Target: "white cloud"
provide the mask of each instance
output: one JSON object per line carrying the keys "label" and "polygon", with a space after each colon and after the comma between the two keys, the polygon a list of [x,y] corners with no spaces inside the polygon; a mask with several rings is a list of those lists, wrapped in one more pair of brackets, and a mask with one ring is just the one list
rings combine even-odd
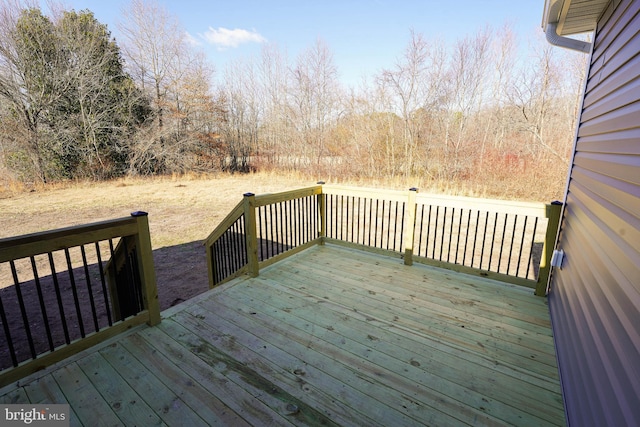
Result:
{"label": "white cloud", "polygon": [[217,29],[210,27],[202,36],[207,42],[216,46],[220,49],[224,49],[233,47],[237,47],[241,44],[248,43],[262,43],[266,41],[265,37],[254,31],[250,31],[242,29],[233,29],[233,30],[222,27]]}
{"label": "white cloud", "polygon": [[187,43],[188,44],[192,46],[199,46],[203,44],[196,38],[189,33],[187,32],[185,32],[185,40]]}

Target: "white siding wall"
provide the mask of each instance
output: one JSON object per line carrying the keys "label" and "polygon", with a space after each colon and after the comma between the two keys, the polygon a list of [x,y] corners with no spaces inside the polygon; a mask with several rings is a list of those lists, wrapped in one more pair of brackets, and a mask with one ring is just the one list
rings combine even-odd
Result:
{"label": "white siding wall", "polygon": [[600,20],[596,35],[580,124],[558,248],[563,249],[566,254],[562,270],[554,269],[549,299],[568,420],[571,426],[623,426],[640,425],[640,1],[624,0],[608,10]]}

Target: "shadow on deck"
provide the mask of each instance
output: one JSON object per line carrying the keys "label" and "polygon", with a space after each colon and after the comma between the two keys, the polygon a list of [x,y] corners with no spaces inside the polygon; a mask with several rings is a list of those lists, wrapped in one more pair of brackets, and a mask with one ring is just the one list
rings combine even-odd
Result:
{"label": "shadow on deck", "polygon": [[72,412],[70,425],[157,425],[331,425],[406,426],[413,425],[564,425],[564,414],[546,298],[535,297],[530,289],[422,265],[405,266],[400,259],[331,245],[314,246],[261,270],[259,278],[240,277],[161,313],[163,322],[155,327],[141,326],[0,390],[0,403],[70,403]]}

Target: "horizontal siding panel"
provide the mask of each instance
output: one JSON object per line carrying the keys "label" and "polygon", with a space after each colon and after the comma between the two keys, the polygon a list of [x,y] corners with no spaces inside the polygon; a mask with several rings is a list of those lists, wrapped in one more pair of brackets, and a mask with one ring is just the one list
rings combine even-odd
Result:
{"label": "horizontal siding panel", "polygon": [[600,135],[584,136],[579,138],[577,144],[578,151],[596,153],[621,154],[629,154],[640,155],[640,144],[637,143],[640,138],[640,129],[634,128],[609,133],[605,136]]}
{"label": "horizontal siding panel", "polygon": [[640,425],[640,258],[640,79],[640,1],[614,0],[607,8],[597,27],[580,121],[558,245],[566,254],[562,269],[553,269],[549,301],[568,424],[572,426],[615,426]]}
{"label": "horizontal siding panel", "polygon": [[638,77],[636,60],[634,57],[634,61],[629,61],[614,72],[607,80],[603,82],[601,76],[590,78],[590,82],[597,80],[603,85],[586,93],[584,101],[583,107],[588,107],[597,101],[608,95],[625,84],[632,81]]}
{"label": "horizontal siding panel", "polygon": [[637,1],[629,0],[620,1],[616,0],[619,4],[613,13],[609,13],[609,10],[606,10],[604,16],[609,25],[603,26],[599,22],[599,27],[597,31],[597,36],[595,39],[595,46],[592,58],[592,65],[598,60],[607,52],[605,56],[609,57],[608,49],[613,42],[624,29],[627,25],[628,17],[632,17],[636,15],[640,12],[640,6]]}
{"label": "horizontal siding panel", "polygon": [[579,305],[578,290],[574,283],[580,278],[568,275],[562,275],[555,278],[554,293],[549,297],[550,305],[555,300],[563,301],[563,310],[559,310],[550,312],[556,343],[556,352],[559,361],[569,360],[573,363],[558,364],[565,405],[570,411],[567,415],[568,420],[567,425],[586,426],[584,419],[593,419],[593,415],[590,411],[598,408],[597,393],[588,393],[580,395],[574,390],[588,390],[592,385],[588,363],[575,363],[576,354],[575,349],[584,348],[584,344],[572,326],[577,322],[584,324],[583,316],[584,310]]}
{"label": "horizontal siding panel", "polygon": [[[562,364],[559,369],[564,392],[564,399],[569,412],[570,426],[619,426],[626,425],[618,400],[608,394],[612,391],[607,387],[598,385],[598,373],[603,371],[601,363],[595,356],[599,343],[593,334],[596,330],[589,328],[591,316],[595,311],[592,302],[584,298],[584,290],[578,285],[593,279],[588,270],[581,270],[570,277],[564,276],[558,280],[560,288],[569,292],[559,292],[550,298],[551,303],[555,298],[561,298],[566,301],[565,306],[566,312],[552,312],[552,320],[557,344],[559,360],[571,360],[571,363]],[[610,410],[604,411],[601,404],[611,399],[615,400],[614,404],[610,406]],[[609,383],[609,378],[605,378],[603,385]],[[584,352],[585,347],[589,349],[588,353]],[[574,249],[569,245],[568,250]]]}
{"label": "horizontal siding panel", "polygon": [[614,178],[638,185],[640,185],[640,176],[638,166],[639,158],[635,156],[629,156],[609,154],[598,154],[577,152],[574,161],[574,165],[581,167],[588,170],[600,173],[606,176]]}
{"label": "horizontal siding panel", "polygon": [[604,10],[601,17],[599,17],[598,24],[595,31],[599,34],[606,34],[608,29],[610,31],[611,27],[617,22],[629,6],[633,4],[634,0],[610,0]]}
{"label": "horizontal siding panel", "polygon": [[[601,291],[601,287],[587,285],[591,283],[614,284],[615,280],[600,260],[607,259],[590,251],[598,248],[598,239],[568,226],[567,232],[570,236],[564,249],[567,253],[568,262],[580,266],[572,268],[572,273],[567,275],[560,273],[559,288],[571,291],[563,296],[560,291],[549,300],[554,305],[554,298],[561,298],[566,302],[564,314],[570,313],[560,322],[554,314],[552,318],[560,360],[572,360],[560,368],[563,387],[574,391],[565,395],[567,405],[571,410],[571,426],[614,426],[633,425],[638,409],[633,407],[635,392],[640,379],[635,369],[638,353],[634,345],[634,337],[620,332],[622,328],[620,318],[616,317],[614,309]],[[625,330],[634,334],[634,317],[625,319],[629,328]],[[637,316],[639,312],[626,309],[630,316]],[[620,371],[619,366],[624,366],[628,370]],[[607,409],[603,408],[602,402],[607,402]],[[610,297],[613,291],[608,289]],[[585,246],[590,249],[585,253]]]}
{"label": "horizontal siding panel", "polygon": [[574,180],[572,192],[575,196],[585,201],[593,218],[604,228],[604,232],[609,235],[615,236],[615,242],[621,244],[625,242],[625,247],[636,254],[633,258],[640,264],[640,220],[637,216],[638,210],[632,213],[626,211],[602,198],[580,182]]}
{"label": "horizontal siding panel", "polygon": [[[575,285],[581,289],[580,294],[590,294],[594,301],[606,301],[607,310],[601,310],[597,316],[606,319],[615,319],[608,321],[622,327],[608,330],[608,336],[615,337],[617,332],[625,331],[617,338],[629,344],[624,347],[627,356],[632,358],[628,362],[634,362],[640,354],[640,332],[637,326],[637,320],[640,313],[640,266],[637,262],[638,254],[624,249],[624,245],[620,246],[599,228],[601,222],[592,216],[577,199],[571,200],[576,221],[566,229],[566,233],[571,236],[563,247],[567,255],[567,267],[571,263],[578,264],[577,274],[587,274]],[[640,380],[639,366],[634,363],[626,365],[627,371],[636,371],[634,376]],[[640,381],[632,387],[640,393]],[[597,283],[603,286],[589,286],[588,283]],[[558,274],[563,276],[564,268]]]}
{"label": "horizontal siding panel", "polygon": [[640,79],[637,78],[621,87],[621,89],[608,96],[602,98],[588,105],[584,104],[584,109],[582,115],[582,121],[586,122],[595,118],[606,114],[611,111],[616,110],[627,105],[632,104],[637,101],[638,95],[637,95],[640,90]]}
{"label": "horizontal siding panel", "polygon": [[595,194],[628,213],[636,216],[635,221],[639,221],[637,217],[640,214],[639,199],[640,188],[630,183],[602,175],[592,171],[589,171],[579,167],[575,167],[572,174],[572,179],[588,189]]}
{"label": "horizontal siding panel", "polygon": [[[625,63],[636,54],[633,49],[634,44],[633,39],[637,37],[638,25],[638,20],[640,17],[640,2],[632,2],[630,5],[627,1],[625,7],[628,7],[629,16],[633,17],[631,23],[626,20],[619,20],[623,7],[620,7],[616,10],[614,18],[616,22],[615,30],[604,32],[600,31],[595,39],[595,47],[591,59],[591,65],[588,74],[589,78],[587,86],[587,92],[591,92],[594,87],[602,81],[609,77],[620,65],[613,67],[609,65],[612,60],[614,64],[620,64]],[[602,69],[607,65],[607,69]],[[624,52],[620,51],[624,48]]]}
{"label": "horizontal siding panel", "polygon": [[579,137],[590,135],[602,134],[620,130],[637,128],[640,115],[640,101],[627,105],[619,109],[612,111],[597,118],[583,123],[578,133]]}
{"label": "horizontal siding panel", "polygon": [[592,62],[592,66],[590,71],[590,75],[602,74],[602,80],[608,77],[617,69],[636,55],[637,50],[633,50],[635,46],[631,42],[638,34],[638,27],[640,23],[640,14],[636,14],[633,21],[623,29],[622,33],[616,34],[608,47],[607,55],[603,55],[594,62]]}
{"label": "horizontal siding panel", "polygon": [[[633,406],[635,396],[640,395],[640,375],[637,362],[640,357],[640,339],[638,335],[637,320],[640,316],[640,255],[618,236],[610,232],[606,214],[604,220],[596,215],[592,196],[583,191],[574,182],[567,200],[566,214],[573,221],[564,223],[561,247],[567,253],[563,269],[554,271],[555,284],[550,301],[559,360],[572,360],[569,364],[560,364],[563,387],[571,389],[573,393],[564,393],[568,407],[573,408],[571,423],[578,426],[631,425],[638,414],[639,408]],[[554,310],[557,300],[562,300],[563,310]],[[609,402],[607,410],[603,411],[601,402]],[[589,391],[580,395],[576,390]],[[635,390],[626,394],[620,390]]]}
{"label": "horizontal siding panel", "polygon": [[[611,18],[617,10],[619,5],[623,3],[626,5],[624,7],[628,7],[631,0],[610,0],[605,7],[601,15],[598,20],[596,28],[596,33],[601,33],[606,24]],[[596,43],[596,51],[598,52],[601,47]],[[621,5],[620,9],[624,8],[622,6]]]}

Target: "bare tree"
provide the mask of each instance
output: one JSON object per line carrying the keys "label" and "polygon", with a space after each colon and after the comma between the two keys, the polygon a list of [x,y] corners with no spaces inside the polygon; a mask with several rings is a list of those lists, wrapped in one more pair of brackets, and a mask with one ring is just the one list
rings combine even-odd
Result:
{"label": "bare tree", "polygon": [[249,159],[252,153],[256,152],[258,141],[262,105],[257,77],[257,68],[254,62],[236,61],[229,65],[225,71],[225,83],[223,89],[226,104],[225,139],[227,146],[227,163],[225,167],[232,171],[247,171],[249,166]]}
{"label": "bare tree", "polygon": [[328,148],[329,131],[339,113],[339,93],[338,72],[333,60],[333,54],[322,40],[318,39],[313,46],[301,53],[297,59],[295,67],[291,69],[293,86],[292,95],[292,114],[297,132],[302,142],[302,155],[304,161],[313,161],[318,168],[326,157],[331,154]]}
{"label": "bare tree", "polygon": [[132,0],[131,4],[123,13],[124,20],[119,26],[124,38],[123,48],[128,70],[145,93],[150,97],[155,113],[155,122],[146,126],[144,132],[152,141],[134,144],[131,150],[143,150],[132,157],[139,160],[131,164],[132,171],[147,173],[174,171],[183,172],[198,163],[197,154],[202,136],[201,131],[209,135],[216,117],[210,85],[210,78],[213,71],[207,64],[202,55],[195,52],[187,40],[187,35],[175,16],[154,2],[142,0]]}
{"label": "bare tree", "polygon": [[553,107],[559,93],[560,83],[559,65],[555,57],[557,50],[540,39],[535,52],[535,61],[530,62],[526,67],[522,68],[510,88],[509,95],[509,100],[512,106],[516,108],[519,113],[514,120],[519,131],[529,133],[529,143],[525,148],[533,154],[537,152],[536,147],[541,147],[556,158],[564,163],[565,159],[553,146],[547,139],[547,127]]}
{"label": "bare tree", "polygon": [[165,107],[167,87],[172,79],[179,57],[185,46],[185,34],[176,18],[168,13],[168,11],[154,2],[142,0],[133,0],[128,7],[122,12],[123,20],[118,27],[123,36],[122,48],[127,62],[128,71],[146,93],[152,94],[159,127],[163,127],[163,108]]}
{"label": "bare tree", "polygon": [[292,141],[289,130],[289,101],[288,96],[291,91],[291,77],[288,71],[289,66],[286,54],[273,45],[266,45],[262,48],[259,69],[260,80],[263,102],[263,122],[261,126],[263,130],[259,140],[258,155],[273,166],[286,164],[286,160],[293,150]]}
{"label": "bare tree", "polygon": [[359,91],[352,89],[345,103],[345,115],[338,123],[337,134],[339,138],[337,142],[343,147],[342,155],[348,157],[349,170],[344,172],[359,176],[365,176],[370,178],[382,176],[392,176],[396,170],[395,159],[395,146],[392,142],[394,137],[393,127],[398,118],[394,113],[384,113],[388,97],[380,86],[369,87],[365,81]]}
{"label": "bare tree", "polygon": [[484,28],[471,37],[467,37],[456,42],[451,57],[448,78],[449,86],[447,104],[446,131],[444,139],[446,148],[447,159],[445,163],[447,176],[460,174],[465,175],[471,159],[470,153],[464,154],[464,148],[468,151],[474,151],[476,135],[472,135],[474,119],[484,105],[484,98],[485,94],[491,42],[491,32],[489,28]]}
{"label": "bare tree", "polygon": [[[417,164],[416,150],[421,142],[429,139],[430,129],[424,127],[428,122],[431,115],[438,109],[442,99],[442,82],[445,59],[444,51],[441,47],[441,42],[429,43],[423,35],[412,31],[410,40],[402,58],[398,60],[394,68],[390,70],[383,70],[376,80],[380,91],[388,93],[388,112],[398,114],[402,121],[402,131],[399,139],[402,145],[402,173],[407,177],[415,172]],[[394,148],[389,148],[390,154],[395,155]],[[393,130],[392,122],[389,122],[389,129]],[[388,121],[394,116],[387,116]],[[396,138],[392,135],[391,140]]]}
{"label": "bare tree", "polygon": [[514,71],[516,64],[516,58],[517,40],[510,25],[506,24],[495,35],[493,49],[493,60],[494,66],[490,68],[493,75],[491,93],[491,104],[488,106],[494,115],[493,120],[486,120],[486,137],[483,137],[482,153],[484,148],[489,133],[493,133],[493,144],[494,148],[500,148],[506,136],[507,128],[507,116],[504,108],[508,102],[508,89],[511,85],[514,77]]}

